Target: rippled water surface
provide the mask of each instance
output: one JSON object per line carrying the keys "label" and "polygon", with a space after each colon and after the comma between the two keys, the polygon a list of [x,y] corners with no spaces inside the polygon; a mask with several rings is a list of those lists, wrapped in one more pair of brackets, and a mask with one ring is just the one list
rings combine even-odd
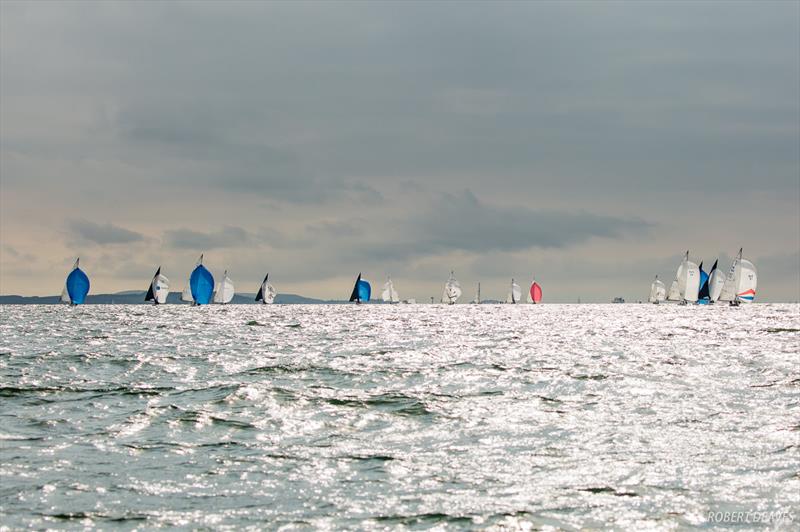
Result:
{"label": "rippled water surface", "polygon": [[800,504],[800,316],[797,305],[754,305],[738,308],[635,305],[566,305],[238,306],[191,308],[186,306],[0,306],[0,524],[12,527],[174,527],[403,528],[579,527],[658,528],[707,526],[708,511],[797,511]]}

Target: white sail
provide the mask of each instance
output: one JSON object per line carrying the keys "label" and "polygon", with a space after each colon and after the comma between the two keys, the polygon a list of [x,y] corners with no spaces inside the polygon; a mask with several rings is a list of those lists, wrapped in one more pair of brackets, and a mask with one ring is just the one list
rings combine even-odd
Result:
{"label": "white sail", "polygon": [[696,263],[686,260],[684,290],[681,295],[683,299],[689,302],[697,302],[700,286],[700,271],[698,266]]}
{"label": "white sail", "polygon": [[262,287],[263,303],[266,304],[270,304],[274,303],[274,300],[277,294],[276,290],[269,282],[265,282]]}
{"label": "white sail", "polygon": [[725,276],[719,268],[716,268],[711,274],[708,281],[709,287],[709,300],[712,302],[719,300],[724,284],[725,280]]}
{"label": "white sail", "polygon": [[394,287],[391,278],[389,277],[384,285],[382,295],[382,301],[389,303],[399,303],[400,299],[398,293]]}
{"label": "white sail", "polygon": [[667,296],[667,300],[672,301],[679,301],[681,296],[680,297],[680,292],[678,288],[678,281],[674,279],[671,285]]}
{"label": "white sail", "polygon": [[739,282],[737,292],[737,299],[742,302],[751,302],[754,300],[757,286],[757,272],[753,263],[746,259],[742,259],[740,262],[740,269]]}
{"label": "white sail", "polygon": [[507,296],[506,303],[514,304],[520,302],[522,295],[521,289],[519,285],[512,279],[510,288],[509,292]]}
{"label": "white sail", "polygon": [[739,280],[741,272],[742,249],[740,249],[727,274],[718,300],[725,301],[735,301],[739,284]]}
{"label": "white sail", "polygon": [[61,295],[61,302],[66,303],[71,303],[71,298],[70,298],[66,284],[65,285]]}
{"label": "white sail", "polygon": [[153,294],[155,299],[158,304],[165,304],[169,293],[169,279],[165,276],[159,273],[152,281],[152,286]]}
{"label": "white sail", "polygon": [[449,276],[448,280],[445,285],[442,298],[443,303],[451,304],[455,304],[460,297],[462,293],[460,283],[456,280],[454,276],[454,272],[451,271],[450,278]]}
{"label": "white sail", "polygon": [[181,301],[192,303],[194,300],[191,292],[191,288],[187,280],[187,283],[184,289],[181,294]]}
{"label": "white sail", "polygon": [[213,302],[219,304],[226,304],[231,302],[235,293],[233,281],[227,276],[227,269],[224,273],[223,280],[219,283],[218,283],[213,296]]}
{"label": "white sail", "polygon": [[651,285],[651,289],[649,298],[649,302],[654,303],[658,303],[665,300],[666,296],[666,288],[663,282],[658,279],[658,275],[656,277]]}

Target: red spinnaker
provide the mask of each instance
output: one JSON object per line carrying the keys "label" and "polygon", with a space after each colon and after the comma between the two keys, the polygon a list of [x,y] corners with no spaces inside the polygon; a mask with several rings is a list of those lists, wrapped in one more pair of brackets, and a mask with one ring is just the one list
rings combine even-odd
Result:
{"label": "red spinnaker", "polygon": [[542,298],[542,290],[540,286],[537,282],[533,282],[530,288],[530,292],[531,300],[535,303],[540,303]]}

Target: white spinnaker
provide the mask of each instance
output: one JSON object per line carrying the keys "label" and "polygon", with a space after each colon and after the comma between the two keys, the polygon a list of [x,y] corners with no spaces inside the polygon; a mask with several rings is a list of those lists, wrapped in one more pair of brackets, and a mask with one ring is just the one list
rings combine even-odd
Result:
{"label": "white spinnaker", "polygon": [[740,250],[733,262],[726,276],[719,298],[722,301],[734,301],[738,292],[739,282],[741,271],[742,250]]}
{"label": "white spinnaker", "polygon": [[266,280],[262,285],[261,289],[263,298],[262,302],[265,304],[272,304],[277,294],[275,288]]}
{"label": "white spinnaker", "polygon": [[671,285],[667,296],[667,300],[672,301],[679,301],[681,296],[680,297],[680,292],[678,286],[678,281],[674,279]]}
{"label": "white spinnaker", "polygon": [[231,302],[235,293],[234,285],[232,281],[228,276],[226,271],[225,271],[223,280],[218,284],[214,293],[213,303],[226,304]]}
{"label": "white spinnaker", "polygon": [[517,303],[521,302],[522,295],[521,288],[516,282],[512,280],[509,293],[508,292],[506,303]]}
{"label": "white spinnaker", "polygon": [[382,295],[382,301],[390,303],[396,303],[400,302],[398,293],[394,287],[392,280],[391,281],[390,277],[384,285]]}
{"label": "white spinnaker", "polygon": [[153,281],[152,286],[154,298],[155,298],[158,304],[165,304],[169,293],[169,280],[165,275],[159,274]]}
{"label": "white spinnaker", "polygon": [[[754,297],[757,286],[757,272],[753,263],[746,259],[742,259],[740,262],[740,271],[738,288],[737,293],[741,302],[752,302]],[[752,293],[748,292],[752,289]]]}
{"label": "white spinnaker", "polygon": [[684,292],[681,294],[683,299],[690,302],[697,302],[700,286],[700,271],[698,265],[695,263],[690,261],[686,261],[685,274],[685,285]]}
{"label": "white spinnaker", "polygon": [[452,271],[448,280],[445,285],[442,298],[442,302],[450,304],[455,304],[460,297],[462,293],[461,287],[459,282],[455,278]]}
{"label": "white spinnaker", "polygon": [[709,287],[709,300],[713,302],[717,301],[720,297],[723,287],[725,280],[725,276],[719,268],[716,268],[711,274],[708,281]]}

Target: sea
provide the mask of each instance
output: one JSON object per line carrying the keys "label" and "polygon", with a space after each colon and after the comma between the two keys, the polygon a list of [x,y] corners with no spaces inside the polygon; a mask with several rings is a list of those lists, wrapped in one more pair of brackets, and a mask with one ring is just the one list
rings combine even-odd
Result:
{"label": "sea", "polygon": [[795,529],[800,528],[800,307],[796,304],[727,305],[537,305],[239,305],[194,307],[175,305],[0,306],[0,530],[33,529],[393,530],[686,529]]}

